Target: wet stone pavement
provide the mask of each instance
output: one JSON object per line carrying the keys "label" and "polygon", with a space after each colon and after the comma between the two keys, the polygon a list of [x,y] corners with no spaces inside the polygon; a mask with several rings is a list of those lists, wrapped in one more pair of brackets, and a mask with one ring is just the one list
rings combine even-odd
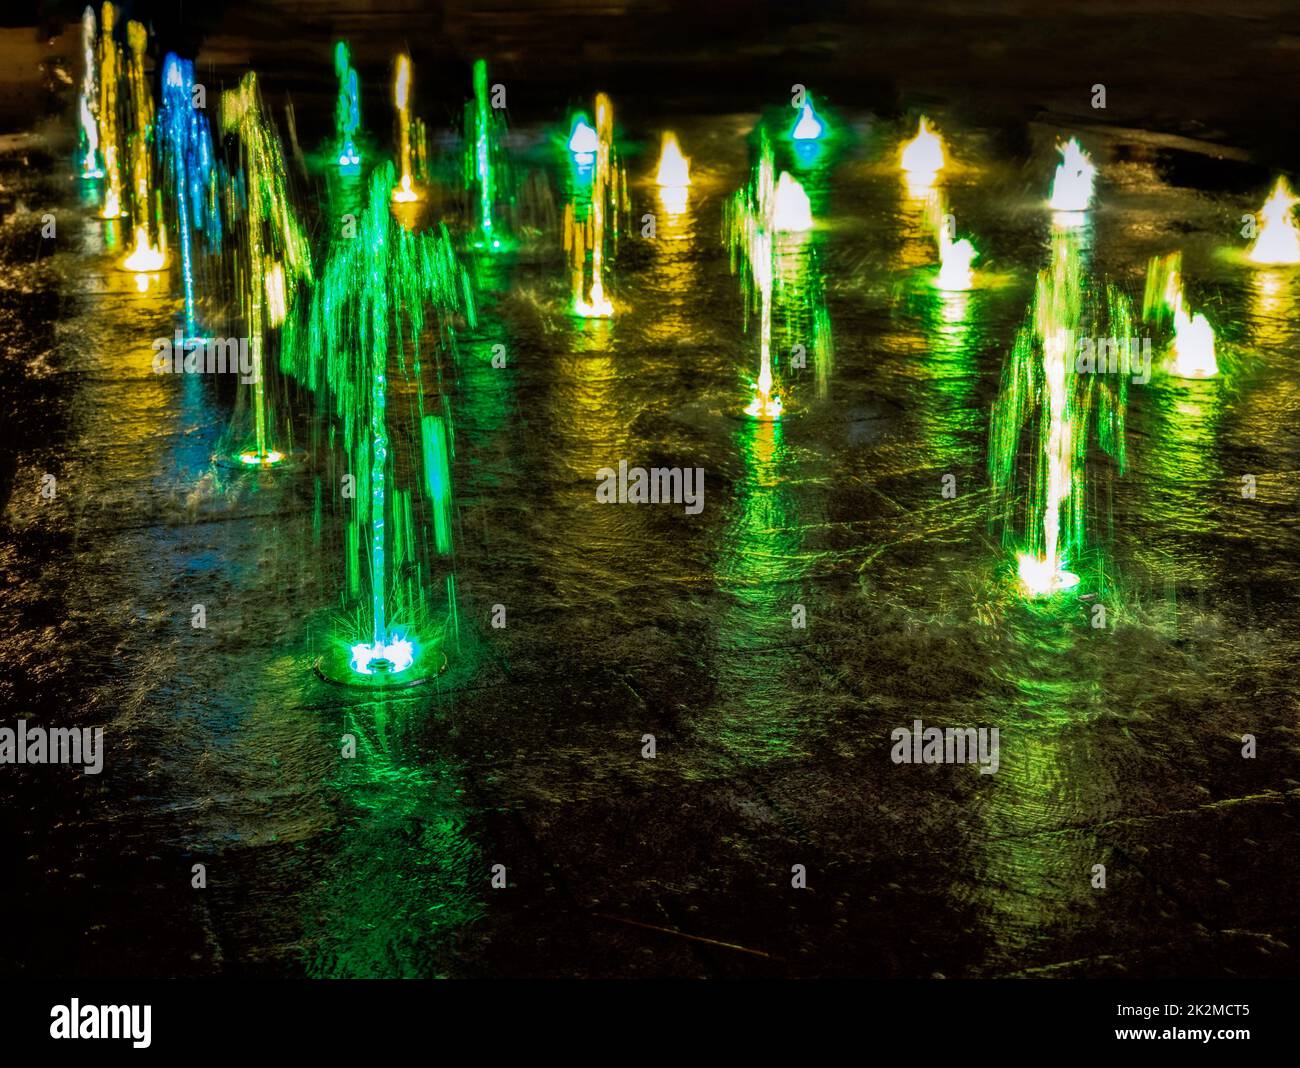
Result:
{"label": "wet stone pavement", "polygon": [[[927,284],[934,257],[891,162],[903,125],[865,112],[838,115],[854,135],[808,177],[834,362],[790,381],[794,413],[775,428],[740,419],[757,354],[721,236],[723,201],[746,180],[753,113],[673,115],[696,180],[681,214],[662,213],[654,241],[626,234],[611,271],[616,320],[573,320],[555,210],[507,257],[473,258],[481,319],[461,328],[446,385],[455,417],[455,571],[462,632],[446,674],[428,687],[384,695],[330,686],[311,671],[338,594],[339,533],[313,504],[335,472],[322,456],[272,476],[220,469],[211,462],[237,402],[227,383],[151,373],[151,341],[172,333],[179,303],[169,285],[120,272],[86,191],[69,177],[67,126],[52,122],[0,143],[0,402],[4,441],[0,559],[0,722],[105,727],[105,771],[6,765],[0,784],[0,908],[25,920],[0,946],[4,974],[340,976],[1295,976],[1300,854],[1296,665],[1300,661],[1298,273],[1264,279],[1224,251],[1271,176],[1137,130],[1082,130],[1102,169],[1088,267],[1140,298],[1148,257],[1182,248],[1186,283],[1217,327],[1224,377],[1190,385],[1159,376],[1129,395],[1129,470],[1102,482],[1112,520],[1097,536],[1114,620],[1094,630],[1086,597],[1021,600],[990,518],[987,429],[1001,369],[1048,254],[1047,190],[1056,126],[1033,126],[1018,156],[996,130],[948,128],[959,170],[947,186],[986,282],[954,305]],[[619,462],[704,469],[704,509],[598,505],[596,470]],[[1000,728],[1000,769],[891,763],[891,731],[924,724]],[[657,208],[650,174],[663,121],[629,123],[625,145],[634,218]],[[517,127],[515,147],[560,199],[542,128]],[[308,218],[328,218],[330,190],[314,175],[302,183]],[[301,441],[322,416],[290,400]],[[57,215],[58,241],[38,237],[42,212]],[[339,757],[346,734],[360,739],[357,759]],[[39,495],[44,473],[57,477],[55,500]],[[206,606],[206,630],[190,626],[193,604]]]}

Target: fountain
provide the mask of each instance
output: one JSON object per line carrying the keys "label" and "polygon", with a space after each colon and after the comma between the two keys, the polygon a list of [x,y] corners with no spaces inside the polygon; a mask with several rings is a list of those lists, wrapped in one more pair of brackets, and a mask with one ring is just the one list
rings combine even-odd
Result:
{"label": "fountain", "polygon": [[814,224],[811,212],[811,203],[801,184],[787,172],[781,172],[775,191],[771,222],[774,231],[785,233],[799,233],[812,229]]}
{"label": "fountain", "polygon": [[236,89],[223,93],[221,111],[223,131],[236,134],[240,142],[247,203],[242,223],[246,228],[240,258],[241,301],[253,360],[252,389],[253,441],[237,453],[240,464],[263,467],[274,465],[285,459],[285,453],[272,445],[263,355],[266,331],[283,323],[299,283],[312,275],[309,245],[290,204],[283,155],[278,136],[263,112],[256,74],[249,71]]}
{"label": "fountain", "polygon": [[588,122],[585,112],[579,112],[574,117],[567,145],[568,151],[575,157],[575,161],[581,166],[590,166],[594,161],[599,142],[596,131]]}
{"label": "fountain", "polygon": [[[436,411],[426,411],[420,343],[430,308],[444,344],[452,343],[451,319],[460,313],[474,326],[475,314],[468,278],[457,263],[446,228],[414,234],[395,220],[387,207],[396,182],[392,165],[386,161],[371,176],[368,201],[354,238],[336,241],[311,298],[291,317],[284,333],[283,367],[329,400],[356,484],[355,506],[348,518],[348,594],[363,602],[361,641],[355,634],[316,665],[321,674],[334,681],[409,684],[422,676],[435,677],[446,665],[445,642],[457,632],[454,585],[448,574],[446,614],[440,623],[430,602],[433,579],[420,536],[426,506],[434,533],[432,553],[443,560],[451,555],[450,421],[444,398]],[[425,478],[400,486],[389,426],[393,388],[389,367],[397,368],[401,397],[408,401],[411,426],[400,440],[420,439]]]}
{"label": "fountain", "polygon": [[1083,150],[1075,138],[1071,138],[1066,144],[1057,144],[1057,151],[1061,153],[1062,159],[1055,172],[1049,206],[1054,211],[1068,213],[1086,212],[1091,206],[1094,198],[1094,184],[1096,169],[1088,153]]}
{"label": "fountain", "polygon": [[808,197],[796,179],[784,171],[776,178],[772,147],[765,130],[759,129],[759,159],[749,183],[735,194],[724,210],[723,224],[732,272],[742,269],[747,329],[750,309],[756,305],[759,324],[759,372],[745,415],[763,421],[779,420],[786,407],[775,385],[773,357],[774,282],[783,276],[781,234],[793,235],[796,244],[813,225]]}
{"label": "fountain", "polygon": [[951,292],[960,292],[972,289],[974,285],[972,263],[977,256],[977,252],[969,239],[953,240],[949,235],[946,227],[939,226],[939,245],[940,269],[934,284],[938,289]]}
{"label": "fountain", "polygon": [[1153,257],[1149,263],[1144,297],[1143,318],[1157,323],[1168,318],[1172,325],[1173,334],[1170,344],[1169,373],[1182,378],[1210,378],[1218,373],[1213,328],[1204,315],[1190,312],[1186,307],[1181,280],[1181,254],[1176,252],[1163,257]]}
{"label": "fountain", "polygon": [[[613,108],[608,96],[601,92],[595,99],[596,126],[592,130],[580,115],[574,122],[569,147],[582,170],[591,169],[590,198],[586,217],[579,220],[577,198],[565,205],[564,244],[569,255],[573,281],[572,313],[582,318],[611,318],[614,313],[613,305],[604,292],[604,267],[608,246],[613,247],[617,240],[619,214],[627,204],[625,179],[613,142]],[[585,282],[588,251],[590,255],[590,283]]]}
{"label": "fountain", "polygon": [[1300,231],[1292,210],[1298,202],[1289,187],[1284,177],[1279,177],[1272,192],[1258,214],[1259,226],[1255,241],[1248,253],[1248,258],[1253,263],[1267,265],[1292,264],[1300,263]]}
{"label": "fountain", "polygon": [[131,56],[128,66],[128,80],[131,95],[133,124],[130,138],[132,187],[131,218],[134,235],[134,248],[119,264],[121,269],[140,274],[159,272],[165,265],[165,231],[159,218],[157,244],[152,243],[150,236],[150,218],[153,213],[155,198],[152,168],[152,145],[154,134],[154,113],[152,95],[144,68],[144,53],[148,36],[145,28],[140,22],[130,21],[126,27]]}
{"label": "fountain", "polygon": [[467,103],[465,113],[464,183],[467,192],[477,192],[478,212],[478,235],[474,242],[474,247],[501,250],[507,243],[495,214],[496,201],[501,194],[507,170],[504,148],[505,122],[503,117],[498,116],[489,99],[487,63],[480,58],[473,65],[473,100]]}
{"label": "fountain", "polygon": [[355,141],[360,124],[360,102],[358,76],[351,64],[347,44],[341,40],[335,44],[334,61],[339,87],[335,111],[337,164],[343,174],[354,174],[358,172],[361,160]]}
{"label": "fountain", "polygon": [[97,22],[92,8],[88,5],[83,12],[82,23],[83,57],[83,81],[78,104],[79,128],[79,155],[81,159],[81,178],[90,180],[102,178],[104,173],[99,164],[99,121],[97,115],[99,105],[96,69],[96,52]]}
{"label": "fountain", "polygon": [[655,178],[660,201],[669,215],[679,215],[685,211],[690,183],[690,160],[683,155],[675,132],[663,132],[660,157]]}
{"label": "fountain", "polygon": [[411,169],[412,158],[411,141],[411,121],[408,107],[410,83],[410,59],[405,53],[397,57],[394,85],[394,100],[397,111],[399,142],[399,160],[401,171],[400,181],[393,187],[392,200],[399,203],[409,203],[419,200],[419,195],[413,187]]}
{"label": "fountain", "polygon": [[946,161],[943,142],[936,132],[931,129],[927,117],[923,115],[919,118],[918,131],[915,137],[904,145],[900,152],[900,167],[907,174],[926,186],[932,183],[938,171],[944,168]]}
{"label": "fountain", "polygon": [[195,289],[195,260],[193,246],[193,231],[204,233],[209,250],[220,249],[222,235],[217,176],[209,127],[205,115],[193,106],[193,63],[169,53],[163,61],[161,123],[164,166],[168,176],[180,254],[186,337],[193,338],[198,335]]}
{"label": "fountain", "polygon": [[807,98],[799,110],[799,114],[795,124],[791,130],[790,137],[796,141],[812,141],[819,140],[825,132],[825,124],[817,115],[812,105],[811,99]]}
{"label": "fountain", "polygon": [[98,114],[100,127],[98,139],[103,157],[106,183],[100,215],[102,219],[117,219],[123,216],[118,111],[118,78],[121,59],[119,46],[114,38],[116,13],[112,3],[104,2],[101,13],[99,79],[100,96]]}
{"label": "fountain", "polygon": [[[1095,294],[1083,277],[1078,236],[1068,229],[1054,232],[1051,265],[1039,273],[1033,304],[1026,323],[1017,334],[994,407],[990,435],[990,473],[1005,540],[1015,545],[1020,586],[1030,596],[1046,596],[1075,587],[1081,579],[1070,569],[1086,550],[1086,481],[1090,424],[1095,416],[1101,450],[1115,458],[1121,473],[1125,464],[1124,422],[1128,380],[1126,373],[1084,373],[1078,369],[1077,353],[1103,339],[1118,347],[1132,343],[1132,314],[1126,298],[1108,285]],[[1024,530],[1019,540],[1013,532],[1018,519]],[[1021,438],[1028,430],[1030,438],[1027,450]]]}
{"label": "fountain", "polygon": [[671,132],[664,132],[662,136],[660,157],[656,174],[656,185],[664,189],[688,188],[691,184],[689,159],[683,155],[677,136]]}

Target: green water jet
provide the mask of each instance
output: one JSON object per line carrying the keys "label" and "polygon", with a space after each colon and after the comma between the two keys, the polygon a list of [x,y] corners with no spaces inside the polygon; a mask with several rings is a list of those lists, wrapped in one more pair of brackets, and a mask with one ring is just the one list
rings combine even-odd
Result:
{"label": "green water jet", "polygon": [[[353,635],[344,642],[351,672],[381,682],[437,673],[445,664],[444,644],[457,632],[454,577],[449,567],[441,586],[447,597],[443,620],[438,622],[431,598],[438,586],[429,557],[449,562],[452,552],[451,488],[452,426],[444,395],[434,403],[425,398],[420,340],[428,322],[436,323],[441,347],[454,345],[454,320],[461,316],[474,326],[475,308],[468,277],[457,261],[446,227],[415,234],[394,219],[388,205],[399,183],[392,165],[384,162],[370,178],[368,201],[354,237],[335,242],[310,300],[285,328],[284,368],[327,400],[356,485],[345,534],[348,599],[361,603],[362,641]],[[390,403],[395,395],[406,403],[410,422],[395,432],[399,441],[419,440],[424,479],[412,478],[396,462]],[[422,531],[432,525],[432,546],[422,546]],[[441,365],[435,358],[431,370],[441,381]]]}
{"label": "green water jet", "polygon": [[1110,286],[1090,286],[1084,275],[1078,232],[1065,229],[1054,233],[1051,265],[1039,273],[1032,308],[1014,342],[991,418],[989,466],[995,497],[995,517],[1002,525],[1004,542],[1015,550],[1020,583],[1030,596],[1048,595],[1077,586],[1080,577],[1072,570],[1087,549],[1089,431],[1095,421],[1100,450],[1114,458],[1121,474],[1125,465],[1125,420],[1128,380],[1126,373],[1078,372],[1077,354],[1102,342],[1128,343],[1133,336],[1133,314],[1127,297]]}

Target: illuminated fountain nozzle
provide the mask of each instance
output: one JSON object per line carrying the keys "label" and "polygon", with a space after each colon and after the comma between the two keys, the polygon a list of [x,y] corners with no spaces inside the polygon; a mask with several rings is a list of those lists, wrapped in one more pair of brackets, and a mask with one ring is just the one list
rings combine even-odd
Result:
{"label": "illuminated fountain nozzle", "polygon": [[254,449],[241,452],[238,456],[239,462],[245,466],[254,467],[269,467],[280,463],[284,458],[284,453],[271,449],[261,453]]}
{"label": "illuminated fountain nozzle", "polygon": [[1255,241],[1247,256],[1252,262],[1260,264],[1291,264],[1300,263],[1300,233],[1292,209],[1298,202],[1283,177],[1279,177],[1271,194],[1258,214],[1259,228]]}
{"label": "illuminated fountain nozzle", "polygon": [[1027,593],[1032,596],[1047,596],[1076,587],[1080,581],[1078,575],[1062,568],[1058,561],[1037,557],[1028,553],[1020,553],[1018,557],[1018,573],[1020,581]]}
{"label": "illuminated fountain nozzle", "polygon": [[166,262],[165,253],[150,245],[146,227],[138,225],[135,229],[135,244],[132,252],[121,260],[119,265],[121,270],[137,273],[154,273],[162,270]]}
{"label": "illuminated fountain nozzle", "polygon": [[752,418],[763,421],[776,421],[781,418],[783,407],[781,398],[773,392],[773,379],[769,353],[766,348],[762,355],[759,377],[754,387],[754,393],[750,403],[745,410],[745,414]]}
{"label": "illuminated fountain nozzle", "polygon": [[943,141],[929,126],[927,117],[923,116],[919,119],[918,134],[902,148],[900,159],[901,169],[909,175],[909,179],[923,185],[931,184],[937,172],[943,168],[946,162]]}
{"label": "illuminated fountain nozzle", "polygon": [[359,643],[351,647],[350,667],[356,672],[363,675],[393,675],[404,671],[413,664],[415,651],[414,644],[403,638],[392,638],[385,642],[378,642],[371,644]]}
{"label": "illuminated fountain nozzle", "polygon": [[404,203],[419,201],[419,193],[413,188],[411,175],[405,172],[394,190],[392,198],[395,202]]}
{"label": "illuminated fountain nozzle", "polygon": [[579,298],[575,299],[573,307],[576,314],[584,318],[611,318],[614,314],[614,307],[607,297],[603,294],[603,289],[599,282],[594,282],[588,299]]}
{"label": "illuminated fountain nozzle", "polygon": [[769,393],[771,385],[769,381],[768,390],[757,387],[753,398],[745,410],[746,415],[758,420],[767,421],[775,421],[780,419],[782,412],[782,403],[780,397]]}
{"label": "illuminated fountain nozzle", "polygon": [[1072,138],[1065,144],[1056,146],[1063,159],[1056,169],[1049,206],[1052,210],[1062,212],[1084,212],[1092,206],[1096,168],[1087,152],[1083,150],[1076,139]]}

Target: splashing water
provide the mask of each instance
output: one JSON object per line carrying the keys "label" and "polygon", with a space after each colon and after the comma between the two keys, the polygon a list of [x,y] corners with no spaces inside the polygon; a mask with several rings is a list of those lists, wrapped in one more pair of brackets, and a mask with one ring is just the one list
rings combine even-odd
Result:
{"label": "splashing water", "polygon": [[940,227],[939,234],[940,269],[935,282],[936,288],[946,291],[960,292],[974,288],[972,264],[977,255],[975,248],[969,239],[954,240],[948,235],[945,227]]}
{"label": "splashing water", "polygon": [[[1054,234],[1052,263],[1039,273],[1033,305],[1025,326],[1018,332],[994,407],[990,436],[990,474],[1005,541],[1014,545],[1021,588],[1031,596],[1049,595],[1076,586],[1080,580],[1069,568],[1086,549],[1086,480],[1090,425],[1095,415],[1100,449],[1115,458],[1121,473],[1125,464],[1124,426],[1128,379],[1126,374],[1078,373],[1075,353],[1104,335],[1132,344],[1132,314],[1126,297],[1108,285],[1095,293],[1085,284],[1077,235],[1067,230]],[[1030,448],[1022,449],[1022,436],[1029,431]],[[1023,534],[1014,533],[1019,520]]]}
{"label": "splashing water", "polygon": [[1180,301],[1174,312],[1174,336],[1172,347],[1174,358],[1172,373],[1182,378],[1207,378],[1215,376],[1218,372],[1215,350],[1215,338],[1213,328],[1204,315],[1198,312],[1190,315],[1185,311]]}
{"label": "splashing water", "polygon": [[946,163],[943,141],[930,127],[927,117],[921,115],[916,136],[904,145],[900,154],[900,165],[902,170],[909,175],[923,180],[925,184],[930,184],[939,170],[943,169]]}
{"label": "splashing water", "polygon": [[1248,258],[1254,263],[1271,265],[1300,263],[1300,231],[1292,210],[1298,202],[1290,189],[1284,177],[1279,177],[1272,192],[1258,214],[1259,228],[1255,241],[1248,254]]}
{"label": "splashing water", "polygon": [[664,132],[662,136],[661,153],[656,176],[656,183],[661,188],[676,189],[690,186],[689,159],[683,155],[676,134],[671,132]]}
{"label": "splashing water", "polygon": [[1094,184],[1096,169],[1089,155],[1081,147],[1076,138],[1071,138],[1065,145],[1058,144],[1057,148],[1063,159],[1056,169],[1049,206],[1053,211],[1070,212],[1083,212],[1091,207],[1094,196]]}
{"label": "splashing water", "polygon": [[662,136],[661,153],[655,179],[661,204],[669,215],[680,215],[686,210],[690,183],[690,160],[683,155],[675,133],[665,132]]}
{"label": "splashing water", "polygon": [[400,180],[391,193],[393,201],[401,203],[413,202],[419,200],[419,194],[413,187],[411,168],[412,157],[411,140],[411,122],[408,106],[411,72],[409,55],[402,54],[397,57],[394,85],[394,100],[397,111],[399,147]]}
{"label": "splashing water", "polygon": [[355,141],[356,134],[360,126],[360,98],[357,72],[351,65],[347,43],[340,41],[335,44],[334,62],[339,88],[335,111],[337,158],[338,167],[345,173],[355,173],[359,168],[361,160]]}
{"label": "splashing water", "polygon": [[293,301],[298,284],[311,277],[310,247],[290,203],[280,140],[264,113],[255,72],[246,73],[238,88],[223,93],[221,115],[223,130],[239,137],[247,198],[244,241],[238,243],[241,253],[240,296],[253,362],[252,403],[254,422],[254,441],[238,455],[241,463],[268,467],[282,460],[284,453],[270,444],[270,417],[263,361],[264,340],[268,328],[279,325]]}
{"label": "splashing water", "polygon": [[86,179],[101,179],[104,173],[99,164],[99,128],[97,112],[99,105],[96,66],[96,49],[97,23],[92,7],[86,6],[82,19],[83,67],[82,85],[78,103],[79,127],[79,153],[82,163],[81,178]]}
{"label": "splashing water", "polygon": [[795,233],[810,230],[814,225],[809,198],[800,183],[787,172],[782,172],[776,186],[772,216],[772,227],[776,232]]}
{"label": "splashing water", "polygon": [[[421,533],[426,524],[420,497],[425,497],[434,533],[433,554],[444,559],[451,555],[450,420],[446,410],[425,412],[420,342],[431,309],[444,347],[453,344],[452,317],[463,314],[474,326],[475,314],[468,278],[457,262],[445,227],[415,235],[395,220],[387,207],[396,184],[392,164],[385,162],[371,176],[368,201],[355,238],[336,242],[313,294],[286,323],[281,361],[285,369],[324,398],[333,412],[350,467],[357,477],[357,507],[348,518],[346,570],[349,596],[365,602],[364,640],[347,639],[350,668],[360,675],[394,676],[441,653],[444,637],[456,632],[453,576],[448,573],[442,623],[430,603],[433,580]],[[424,479],[400,485],[390,435],[390,365],[395,366],[412,425],[401,441],[419,434],[425,466]],[[439,383],[442,365],[434,361]]]}
{"label": "splashing water", "polygon": [[795,124],[790,135],[793,140],[800,141],[807,141],[820,139],[825,131],[825,125],[817,115],[809,98],[802,106]]}
{"label": "splashing water", "polygon": [[[605,292],[604,267],[608,245],[612,246],[617,237],[617,219],[627,202],[625,178],[613,142],[613,105],[606,94],[599,93],[595,101],[595,141],[592,168],[589,211],[585,219],[579,219],[576,200],[566,205],[564,226],[565,248],[569,252],[573,281],[572,313],[585,318],[608,318],[614,315],[614,307]],[[569,143],[571,152],[584,126],[580,119],[574,123],[574,132]],[[590,251],[590,285],[586,284],[586,265]],[[585,152],[575,153],[580,162]],[[578,145],[585,148],[585,139]]]}
{"label": "splashing water", "polygon": [[588,122],[584,113],[579,113],[574,119],[569,140],[567,144],[568,150],[580,164],[589,166],[594,161],[599,143],[597,132]]}
{"label": "splashing water", "polygon": [[99,141],[103,155],[106,182],[100,216],[105,219],[116,219],[122,216],[122,188],[118,112],[118,81],[121,59],[120,49],[114,38],[116,13],[112,3],[105,2],[101,14],[99,81],[100,97],[98,116],[100,125]]}

